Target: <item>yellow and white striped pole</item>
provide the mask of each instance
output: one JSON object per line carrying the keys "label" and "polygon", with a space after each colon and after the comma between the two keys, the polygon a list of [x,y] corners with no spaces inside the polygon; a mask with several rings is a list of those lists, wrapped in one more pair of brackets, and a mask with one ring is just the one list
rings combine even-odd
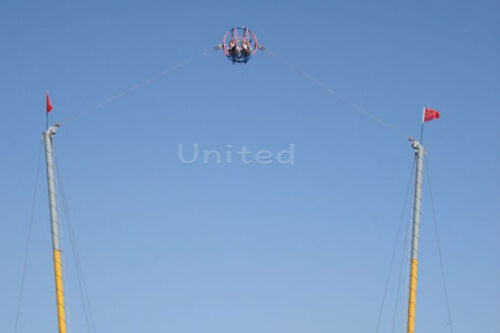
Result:
{"label": "yellow and white striped pole", "polygon": [[55,283],[56,289],[57,311],[59,333],[66,333],[65,311],[64,304],[64,298],[62,272],[61,257],[61,253],[62,249],[60,245],[56,196],[54,171],[52,139],[59,125],[48,127],[43,134],[45,145],[48,189],[52,239]]}
{"label": "yellow and white striped pole", "polygon": [[411,262],[409,295],[408,310],[407,333],[414,333],[415,329],[415,312],[416,302],[417,280],[418,258],[419,234],[420,223],[421,203],[422,196],[423,162],[425,151],[422,145],[417,141],[413,139],[410,139],[412,143],[412,147],[415,151],[416,159],[416,170],[414,199],[413,220],[412,241]]}

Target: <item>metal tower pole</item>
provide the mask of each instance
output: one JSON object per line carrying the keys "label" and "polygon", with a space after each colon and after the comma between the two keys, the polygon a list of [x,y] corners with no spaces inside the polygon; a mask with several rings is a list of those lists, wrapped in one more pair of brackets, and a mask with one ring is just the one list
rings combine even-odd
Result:
{"label": "metal tower pole", "polygon": [[64,304],[63,284],[61,262],[61,253],[62,249],[60,244],[58,219],[57,210],[56,194],[54,172],[53,151],[52,140],[57,128],[60,125],[57,124],[48,128],[43,134],[45,145],[48,190],[49,200],[49,205],[51,226],[53,253],[54,271],[56,292],[58,323],[59,333],[66,333],[65,311]]}
{"label": "metal tower pole", "polygon": [[421,207],[422,189],[423,163],[425,151],[422,145],[417,141],[410,137],[416,158],[416,167],[414,200],[412,241],[411,262],[410,278],[409,297],[408,310],[407,333],[414,333],[415,321],[416,292],[417,288],[417,279],[418,257],[419,235],[420,223]]}

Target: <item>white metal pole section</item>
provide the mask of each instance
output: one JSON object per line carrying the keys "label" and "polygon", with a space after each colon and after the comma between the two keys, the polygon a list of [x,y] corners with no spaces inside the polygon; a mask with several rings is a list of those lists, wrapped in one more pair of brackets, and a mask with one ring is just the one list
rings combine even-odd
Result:
{"label": "white metal pole section", "polygon": [[407,333],[414,333],[415,321],[416,292],[417,288],[418,251],[421,208],[423,169],[423,163],[425,151],[422,145],[417,141],[411,138],[412,146],[415,152],[416,160],[415,190],[414,195],[413,223],[412,240],[411,263],[409,297],[408,310]]}
{"label": "white metal pole section", "polygon": [[64,301],[63,286],[61,262],[61,253],[62,249],[60,245],[59,234],[59,230],[57,210],[56,193],[54,172],[53,151],[52,140],[58,126],[57,124],[48,128],[43,134],[45,144],[48,190],[51,227],[53,252],[54,272],[56,291],[58,323],[59,333],[65,333],[66,331]]}
{"label": "white metal pole section", "polygon": [[53,249],[60,249],[59,238],[59,233],[58,218],[57,209],[56,194],[55,181],[53,159],[53,154],[52,139],[56,132],[56,128],[57,127],[53,126],[48,128],[44,135],[46,157],[47,177],[48,190],[49,200],[49,207],[51,224],[52,238]]}

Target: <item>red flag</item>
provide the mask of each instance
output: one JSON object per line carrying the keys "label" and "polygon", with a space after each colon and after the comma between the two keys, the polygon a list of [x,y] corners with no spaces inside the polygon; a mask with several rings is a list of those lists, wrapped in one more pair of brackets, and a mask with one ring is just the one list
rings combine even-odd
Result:
{"label": "red flag", "polygon": [[49,113],[53,108],[52,104],[51,104],[48,91],[46,93],[46,112]]}
{"label": "red flag", "polygon": [[423,113],[423,117],[422,122],[424,123],[431,120],[436,119],[438,119],[440,116],[439,112],[437,110],[430,108],[424,108]]}

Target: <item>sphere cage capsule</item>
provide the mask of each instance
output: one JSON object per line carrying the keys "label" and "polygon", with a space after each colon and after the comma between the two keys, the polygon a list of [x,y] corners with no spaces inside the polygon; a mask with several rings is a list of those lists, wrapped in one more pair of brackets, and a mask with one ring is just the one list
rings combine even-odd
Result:
{"label": "sphere cage capsule", "polygon": [[233,63],[247,63],[256,53],[259,47],[258,41],[254,33],[250,31],[247,27],[233,27],[225,33],[222,43],[221,47],[223,51],[225,56]]}

